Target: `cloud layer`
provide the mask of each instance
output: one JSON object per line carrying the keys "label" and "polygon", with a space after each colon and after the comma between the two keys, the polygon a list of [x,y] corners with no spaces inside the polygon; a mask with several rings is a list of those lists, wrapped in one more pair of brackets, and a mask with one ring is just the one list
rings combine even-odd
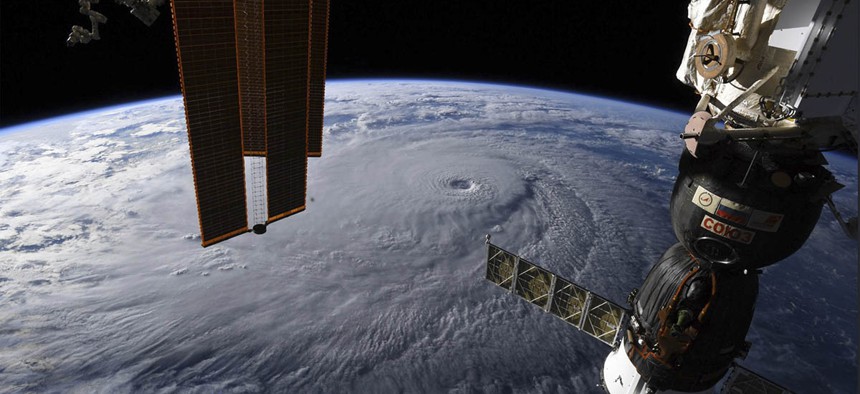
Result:
{"label": "cloud layer", "polygon": [[[271,226],[265,236],[246,235],[206,249],[200,248],[182,105],[179,98],[143,103],[0,135],[0,349],[0,386],[13,391],[102,392],[249,392],[594,392],[607,347],[483,280],[484,234],[492,233],[495,242],[620,303],[642,280],[655,259],[674,242],[667,207],[681,145],[676,136],[686,119],[678,114],[573,94],[501,86],[425,81],[351,81],[328,83],[323,158],[310,160],[308,211]],[[750,339],[755,344],[745,365],[800,392],[855,392],[857,335],[857,245],[844,237],[827,211],[809,241],[798,254],[766,271]],[[832,163],[847,191],[837,192],[837,204],[856,216],[857,186],[856,162],[836,157]]]}

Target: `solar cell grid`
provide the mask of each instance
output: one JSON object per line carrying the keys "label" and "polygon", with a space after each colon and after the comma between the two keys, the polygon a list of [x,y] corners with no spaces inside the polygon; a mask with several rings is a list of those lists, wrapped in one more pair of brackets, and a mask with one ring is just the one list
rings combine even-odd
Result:
{"label": "solar cell grid", "polygon": [[171,2],[174,20],[174,29],[180,72],[180,79],[184,100],[193,174],[198,207],[202,245],[207,246],[247,231],[247,222],[244,181],[244,166],[242,157],[236,62],[236,48],[233,21],[233,0],[175,0]]}
{"label": "solar cell grid", "polygon": [[528,301],[542,308],[546,305],[548,298],[553,275],[547,271],[520,258],[517,276],[516,294],[522,297]]}
{"label": "solar cell grid", "polygon": [[582,330],[607,344],[612,344],[621,325],[624,313],[623,308],[593,294]]}
{"label": "solar cell grid", "polygon": [[489,244],[488,256],[486,278],[496,284],[508,290],[513,281],[514,267],[516,260],[515,256],[493,245]]}
{"label": "solar cell grid", "polygon": [[269,223],[305,209],[307,167],[307,136],[310,18],[310,1],[264,1],[265,39],[265,68],[267,131],[267,186]]}
{"label": "solar cell grid", "polygon": [[264,156],[266,149],[265,116],[265,81],[264,76],[265,66],[263,31],[263,0],[235,0],[235,17],[239,80],[240,103],[243,141],[243,150],[246,155]]}
{"label": "solar cell grid", "polygon": [[556,288],[551,307],[550,312],[565,321],[579,328],[579,326],[587,299],[587,291],[566,280],[557,277],[556,284]]}
{"label": "solar cell grid", "polygon": [[322,153],[322,138],[324,105],[328,34],[329,0],[312,0],[311,42],[308,122],[308,157],[319,157]]}

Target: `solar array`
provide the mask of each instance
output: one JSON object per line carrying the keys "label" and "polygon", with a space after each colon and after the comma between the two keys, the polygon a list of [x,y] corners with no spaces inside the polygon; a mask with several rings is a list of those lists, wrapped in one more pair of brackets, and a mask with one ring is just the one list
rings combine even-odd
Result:
{"label": "solar array", "polygon": [[259,60],[264,58],[264,45],[263,0],[235,0],[235,21],[238,71],[243,142],[243,152],[245,156],[265,156],[266,150],[266,127],[265,62]]}
{"label": "solar array", "polygon": [[204,247],[248,231],[247,221],[244,164],[243,160],[234,22],[234,9],[232,0],[197,1],[193,0],[174,0],[172,3],[177,53],[185,108],[193,176],[197,200],[201,235]]}
{"label": "solar array", "polygon": [[626,313],[625,309],[557,275],[495,245],[488,242],[486,279],[565,321],[580,330],[610,346],[614,345],[625,321]]}
{"label": "solar array", "polygon": [[[251,219],[262,218],[268,224],[305,209],[307,177],[307,156],[321,156],[328,15],[329,0],[172,0],[174,28],[200,225],[203,246],[208,246],[249,231],[246,180],[250,180],[251,200],[267,202],[252,207]],[[244,156],[261,157],[265,162],[265,176],[245,168]]]}
{"label": "solar array", "polygon": [[720,392],[726,394],[792,394],[790,391],[763,377],[743,367],[736,365],[733,369]]}
{"label": "solar array", "polygon": [[308,121],[308,157],[319,157],[322,153],[322,137],[326,70],[328,34],[329,0],[313,0],[312,5],[312,18],[310,50],[311,54],[310,61],[310,75]]}

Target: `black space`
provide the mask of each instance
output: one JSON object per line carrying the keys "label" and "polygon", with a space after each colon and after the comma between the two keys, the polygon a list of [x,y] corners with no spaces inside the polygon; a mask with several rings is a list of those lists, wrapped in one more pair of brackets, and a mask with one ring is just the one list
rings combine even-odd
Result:
{"label": "black space", "polygon": [[[571,1],[435,0],[431,1],[331,0],[328,78],[381,77],[403,77],[465,80],[530,85],[611,97],[687,112],[697,101],[693,91],[674,79],[688,33],[685,2]],[[161,7],[162,15],[149,29],[132,16],[126,8],[105,0],[92,8],[108,16],[108,24],[100,26],[102,40],[68,49],[64,41],[72,24],[90,25],[88,19],[79,13],[76,0],[4,0],[0,6],[0,127],[72,112],[180,93],[169,6]]]}

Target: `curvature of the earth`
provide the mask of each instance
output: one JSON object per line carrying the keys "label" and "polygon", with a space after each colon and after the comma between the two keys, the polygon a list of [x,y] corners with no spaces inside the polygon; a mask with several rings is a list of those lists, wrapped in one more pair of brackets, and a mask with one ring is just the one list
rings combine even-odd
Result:
{"label": "curvature of the earth", "polygon": [[[102,110],[6,130],[0,133],[0,391],[97,392],[598,392],[598,371],[609,348],[483,280],[484,234],[491,233],[498,244],[618,302],[641,283],[650,266],[674,240],[668,214],[668,202],[682,144],[676,137],[687,119],[683,115],[580,95],[505,86],[427,81],[343,81],[328,84],[323,158],[310,160],[308,211],[272,225],[264,236],[246,235],[203,250],[198,244],[196,212],[181,99],[177,97]],[[744,365],[800,393],[857,392],[857,244],[845,237],[827,210],[806,246],[791,258],[765,270],[755,318],[748,338],[754,345]],[[832,170],[847,187],[834,196],[844,215],[857,215],[857,160],[829,155]]]}

